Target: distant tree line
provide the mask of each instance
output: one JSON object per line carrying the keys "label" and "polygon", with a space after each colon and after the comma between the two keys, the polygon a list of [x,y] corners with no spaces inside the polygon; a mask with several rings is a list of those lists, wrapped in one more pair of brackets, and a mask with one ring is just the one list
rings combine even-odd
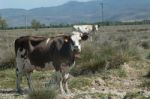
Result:
{"label": "distant tree line", "polygon": [[[34,18],[31,22],[31,26],[25,26],[13,27],[9,27],[5,19],[0,16],[0,30],[11,29],[26,29],[24,28],[39,30],[37,29],[44,28],[60,28],[67,27],[71,27],[75,24],[66,24],[60,23],[62,24],[51,24],[47,25],[42,23],[39,21],[35,19]],[[77,23],[78,25],[87,24],[98,24],[100,26],[108,26],[123,25],[139,25],[146,24],[150,24],[150,20],[143,20],[139,21],[129,21],[125,22],[117,21],[106,21],[102,22],[90,23],[82,23],[84,22]]]}
{"label": "distant tree line", "polygon": [[140,21],[128,21],[124,22],[118,21],[109,21],[101,22],[97,22],[97,24],[105,26],[110,26],[115,25],[113,26],[118,25],[139,25],[146,24],[150,24],[150,20],[142,20]]}
{"label": "distant tree line", "polygon": [[3,29],[7,29],[8,26],[6,20],[4,19],[0,16],[0,29],[5,30]]}

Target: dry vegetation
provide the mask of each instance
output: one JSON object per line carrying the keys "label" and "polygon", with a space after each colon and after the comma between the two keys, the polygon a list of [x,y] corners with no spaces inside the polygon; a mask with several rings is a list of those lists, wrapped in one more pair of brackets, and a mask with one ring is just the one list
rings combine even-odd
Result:
{"label": "dry vegetation", "polygon": [[[150,25],[145,25],[129,26],[114,26],[100,27],[100,29],[93,37],[93,41],[82,42],[82,49],[81,58],[77,60],[77,66],[71,70],[71,74],[76,77],[72,77],[69,83],[69,86],[74,94],[75,94],[74,98],[87,99],[138,99],[146,99],[150,98],[150,38]],[[15,72],[14,68],[9,68],[14,66],[14,57],[15,57],[13,49],[13,44],[15,39],[20,36],[25,35],[40,35],[49,36],[56,35],[62,33],[69,33],[73,30],[70,28],[50,28],[48,29],[42,29],[35,31],[31,29],[26,31],[24,30],[12,30],[0,31],[0,69],[1,67],[0,76],[1,81],[0,84],[0,97],[5,98],[9,96],[20,99],[20,98],[24,98],[28,96],[27,94],[21,95],[16,94],[14,90],[15,88]],[[45,97],[45,99],[48,97],[53,97],[57,96],[56,93],[49,90],[47,84],[49,83],[49,79],[53,73],[49,71],[41,72],[35,71],[33,74],[33,82],[36,92],[30,93],[28,98],[35,99],[40,99],[38,97]],[[23,83],[22,86],[27,87],[26,83],[26,79],[23,79]]]}

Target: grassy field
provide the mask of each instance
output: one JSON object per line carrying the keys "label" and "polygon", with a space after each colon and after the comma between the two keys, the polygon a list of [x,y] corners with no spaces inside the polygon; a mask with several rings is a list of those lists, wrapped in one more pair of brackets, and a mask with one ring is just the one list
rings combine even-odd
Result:
{"label": "grassy field", "polygon": [[[93,35],[93,41],[88,40],[88,41],[82,43],[82,48],[81,59],[77,59],[77,66],[71,70],[71,74],[75,76],[71,78],[69,84],[71,91],[75,94],[74,99],[112,99],[149,99],[150,97],[150,37],[150,25],[134,25],[130,26],[126,25],[124,26],[106,26],[100,27],[98,32]],[[33,35],[52,36],[64,33],[69,33],[73,30],[70,28],[50,28],[46,29],[40,29],[37,31],[31,29],[27,30],[22,29],[12,30],[0,30],[0,69],[1,67],[0,74],[0,80],[1,78],[0,87],[0,97],[5,99],[9,99],[9,97],[18,98],[18,99],[23,98],[32,98],[33,94],[29,95],[31,97],[28,97],[28,94],[20,95],[15,92],[15,78],[14,59],[15,58],[14,51],[14,40],[18,37],[24,35]],[[54,71],[46,71],[42,72],[38,71],[34,71],[33,76],[32,74],[33,80],[33,84],[36,90],[43,89],[35,93],[34,94],[38,94],[40,97],[48,95],[53,95],[51,94],[41,94],[43,93],[52,91],[47,91],[45,86],[49,81]],[[23,78],[22,82],[22,86],[27,90],[26,78]]]}

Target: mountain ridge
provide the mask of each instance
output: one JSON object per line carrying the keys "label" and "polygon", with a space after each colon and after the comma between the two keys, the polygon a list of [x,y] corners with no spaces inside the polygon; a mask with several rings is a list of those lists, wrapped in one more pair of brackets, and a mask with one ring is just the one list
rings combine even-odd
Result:
{"label": "mountain ridge", "polygon": [[[95,0],[93,1],[83,2],[71,1],[62,5],[50,7],[45,7],[35,8],[27,10],[23,9],[15,9],[17,8],[10,9],[12,8],[6,9],[0,9],[0,15],[5,18],[8,23],[9,26],[24,26],[25,24],[25,18],[27,18],[27,23],[29,26],[31,22],[34,18],[35,19],[46,25],[53,24],[63,24],[61,23],[67,24],[78,23],[97,22],[101,21],[101,10],[100,1]],[[149,7],[150,1],[144,0],[136,2],[138,1],[136,0],[105,0],[103,1],[104,9],[104,20],[107,21],[124,21],[133,20],[148,19],[150,15],[149,13],[150,5]]]}

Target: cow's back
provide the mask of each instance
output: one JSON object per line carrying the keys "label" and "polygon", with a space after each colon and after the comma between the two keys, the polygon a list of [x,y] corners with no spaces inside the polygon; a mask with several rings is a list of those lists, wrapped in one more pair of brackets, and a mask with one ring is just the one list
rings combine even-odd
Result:
{"label": "cow's back", "polygon": [[17,56],[17,52],[20,48],[21,51],[24,47],[25,50],[27,48],[27,44],[29,39],[29,36],[24,36],[17,38],[15,41],[15,53]]}
{"label": "cow's back", "polygon": [[29,50],[29,42],[34,46],[38,45],[40,43],[45,40],[46,40],[46,37],[38,36],[24,36],[17,38],[15,41],[15,52],[17,56],[17,52],[19,48],[21,50],[24,49]]}

